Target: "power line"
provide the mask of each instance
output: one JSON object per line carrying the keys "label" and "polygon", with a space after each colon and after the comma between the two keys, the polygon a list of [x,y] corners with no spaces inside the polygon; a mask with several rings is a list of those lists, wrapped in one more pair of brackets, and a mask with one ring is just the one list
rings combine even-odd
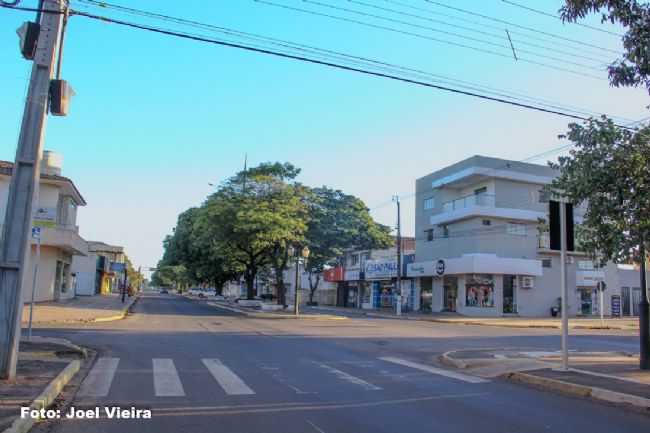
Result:
{"label": "power line", "polygon": [[[307,14],[329,18],[334,20],[347,22],[367,27],[391,32],[408,36],[432,41],[448,45],[467,49],[504,58],[511,60],[512,56],[508,50],[507,54],[460,43],[432,37],[418,33],[397,29],[390,27],[366,22],[350,18],[333,15],[301,8],[286,5],[266,0],[253,0],[254,2],[288,10],[296,11]],[[599,80],[604,80],[604,78],[586,73],[525,58],[518,59],[523,62],[547,68],[569,73]],[[504,49],[510,50],[509,46],[503,46]]]}
{"label": "power line", "polygon": [[[453,88],[401,77],[395,75],[368,70],[325,61],[318,60],[302,56],[284,53],[267,49],[262,49],[246,45],[178,32],[125,21],[74,10],[71,15],[83,16],[92,19],[167,35],[202,42],[210,43],[223,46],[300,61],[363,74],[407,83],[430,88],[492,101],[532,110],[584,121],[588,118],[561,111],[553,110],[522,103]],[[616,125],[623,128],[627,127]]]}
{"label": "power line", "polygon": [[[544,99],[517,92],[504,90],[485,85],[457,79],[443,75],[365,57],[317,47],[242,31],[200,22],[142,10],[130,8],[109,3],[92,0],[77,0],[81,3],[99,7],[113,9],[128,14],[146,17],[216,32],[228,35],[270,44],[303,52],[313,53],[322,58],[334,58],[358,65],[369,66],[385,71],[395,72],[390,69],[396,69],[410,76],[423,77],[430,81],[453,85],[457,87],[478,91],[515,100],[525,100],[545,107],[552,108],[588,116],[599,116],[603,113],[598,113],[581,108]],[[619,116],[611,116],[631,123],[633,119],[626,119]]]}
{"label": "power line", "polygon": [[[505,3],[519,8],[524,9],[537,14],[553,18],[564,21],[560,16],[553,14],[540,10],[508,0],[501,0]],[[593,26],[581,23],[574,22],[573,24],[586,28],[608,34],[619,37],[623,36],[622,34]]]}
{"label": "power line", "polygon": [[[508,29],[511,34],[538,41],[554,44],[558,44],[558,39],[562,39],[564,44],[571,44],[580,45],[580,47],[570,47],[583,50],[588,49],[597,49],[602,52],[609,52],[620,56],[621,52],[575,40],[567,40],[558,35],[551,34],[547,37],[556,38],[552,41],[546,37],[547,33],[531,28],[526,28],[526,32],[532,32],[533,34],[522,32],[516,30]],[[482,21],[465,18],[461,16],[454,15],[416,6],[396,0],[383,0],[384,2],[417,11],[426,13],[427,15],[440,16],[453,20],[471,24],[482,27],[499,31],[503,31],[503,27],[486,23]],[[544,37],[536,36],[538,34],[546,35]]]}
{"label": "power line", "polygon": [[470,15],[475,16],[495,22],[508,25],[521,29],[534,32],[562,40],[571,42],[615,53],[620,54],[619,52],[606,48],[601,47],[596,45],[573,39],[537,29],[521,25],[498,18],[493,17],[468,10],[460,8],[436,1],[430,0],[424,0],[424,1],[433,5]]}
{"label": "power line", "polygon": [[[438,29],[429,26],[425,26],[406,21],[396,19],[347,8],[337,6],[313,0],[302,0],[303,2],[343,12],[351,13],[370,18],[382,20],[415,28],[427,30],[435,33],[439,33],[450,36],[499,48],[509,49],[509,46],[484,40],[479,38],[468,36],[461,34]],[[570,61],[520,48],[519,52],[532,55],[538,57],[589,69],[602,71],[603,68],[572,61]]]}

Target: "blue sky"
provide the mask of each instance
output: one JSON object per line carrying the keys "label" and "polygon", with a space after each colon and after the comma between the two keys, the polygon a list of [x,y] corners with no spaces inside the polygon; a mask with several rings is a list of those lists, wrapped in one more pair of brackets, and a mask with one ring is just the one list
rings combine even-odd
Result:
{"label": "blue sky", "polygon": [[[162,253],[162,239],[174,226],[178,213],[201,202],[211,191],[209,184],[221,181],[242,167],[245,152],[251,165],[266,161],[289,161],[304,169],[299,180],[310,185],[328,185],[362,197],[377,220],[394,226],[394,207],[386,204],[394,193],[412,195],[416,178],[476,153],[519,160],[563,145],[556,135],[566,131],[567,119],[412,85],[161,35],[72,16],[69,23],[62,77],[70,82],[77,93],[69,117],[48,119],[45,148],[64,154],[63,174],[73,179],[89,204],[79,212],[80,233],[87,239],[123,245],[137,265],[154,266]],[[603,78],[594,79],[441,43],[286,10],[250,0],[188,1],[114,0],[118,4],[387,61],[631,119],[647,117],[648,96],[643,90],[609,88],[604,71],[580,70]],[[0,9],[0,65],[4,74],[0,110],[0,159],[13,160],[31,63],[19,57],[15,29],[33,14]],[[497,0],[443,0],[444,3],[607,48],[620,49],[619,38],[523,10]],[[345,13],[300,0],[272,0],[276,3],[352,18],[480,47],[480,42],[464,41],[426,30]],[[339,6],[469,35],[466,31],[441,26],[425,20],[396,15],[344,0],[321,0],[323,4]],[[396,0],[403,4],[460,17],[497,27],[501,24],[449,10],[422,0]],[[92,8],[73,0],[71,7],[123,19],[184,30],[178,25],[119,14],[107,9]],[[609,62],[614,54],[560,42],[537,42],[548,47],[573,51]],[[404,232],[413,234],[414,199],[403,198]],[[561,0],[520,0],[530,6],[552,13],[560,7]],[[366,0],[362,2],[425,16],[422,12],[384,0]],[[533,39],[513,36],[515,46]],[[36,0],[23,0],[22,6],[35,6]],[[562,56],[567,61],[594,63]],[[594,18],[585,23],[601,26]],[[550,50],[535,51],[555,56]],[[556,61],[537,59],[557,65]]]}

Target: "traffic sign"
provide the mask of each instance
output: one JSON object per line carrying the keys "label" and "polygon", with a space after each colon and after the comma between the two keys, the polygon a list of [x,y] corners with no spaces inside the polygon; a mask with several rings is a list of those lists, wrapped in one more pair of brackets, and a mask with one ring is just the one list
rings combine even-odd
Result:
{"label": "traffic sign", "polygon": [[33,227],[32,228],[32,237],[33,239],[40,240],[41,234],[41,227],[35,226]]}

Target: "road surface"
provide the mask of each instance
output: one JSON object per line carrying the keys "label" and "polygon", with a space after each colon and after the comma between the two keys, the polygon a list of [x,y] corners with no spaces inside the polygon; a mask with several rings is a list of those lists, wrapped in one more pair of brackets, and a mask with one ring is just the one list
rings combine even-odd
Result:
{"label": "road surface", "polygon": [[[446,350],[473,347],[528,347],[557,350],[559,343],[557,331],[545,329],[516,329],[380,319],[355,318],[343,321],[251,319],[175,295],[144,295],[136,305],[134,314],[122,321],[87,325],[62,325],[57,329],[39,329],[36,334],[62,337],[98,350],[97,360],[77,390],[71,405],[82,410],[115,406],[152,410],[152,419],[57,420],[40,425],[36,431],[60,433],[129,432],[186,433],[198,432],[251,433],[322,433],[567,432],[611,433],[615,432],[650,432],[650,416],[586,400],[558,395],[498,380],[485,380],[437,365],[435,359]],[[604,336],[592,330],[571,338],[572,349],[635,351],[637,337],[626,331],[613,331]]]}

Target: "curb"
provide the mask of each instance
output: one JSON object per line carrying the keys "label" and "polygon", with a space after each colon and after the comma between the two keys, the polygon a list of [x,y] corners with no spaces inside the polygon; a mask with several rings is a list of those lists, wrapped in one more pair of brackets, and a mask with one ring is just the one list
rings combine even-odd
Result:
{"label": "curb", "polygon": [[123,319],[129,312],[131,308],[139,298],[139,296],[134,296],[128,304],[117,314],[110,316],[93,318],[89,319],[72,319],[60,320],[38,321],[32,322],[35,324],[54,324],[77,323],[94,323],[109,322]]}
{"label": "curb", "polygon": [[650,410],[650,399],[600,388],[581,385],[555,379],[545,378],[525,373],[517,372],[512,372],[500,376],[505,379],[537,386],[549,390],[565,394],[581,397],[588,397],[593,399],[612,403],[628,405],[646,410]]}
{"label": "curb", "polygon": [[297,316],[290,314],[283,314],[283,315],[272,313],[252,312],[229,306],[226,306],[212,302],[207,304],[209,305],[229,311],[238,313],[249,317],[261,319],[272,319],[279,320],[283,319],[287,320],[291,319],[325,320],[348,320],[349,317],[328,315],[311,315],[305,314]]}
{"label": "curb", "polygon": [[[66,339],[60,338],[50,337],[36,336],[32,336],[31,342],[40,343],[47,343],[58,344],[64,347],[73,352],[79,353],[84,359],[88,357],[88,353],[86,349],[73,343]],[[30,340],[25,337],[20,340],[30,342]],[[50,352],[43,352],[46,353],[52,353]],[[30,353],[29,351],[25,353]]]}
{"label": "curb", "polygon": [[454,358],[450,355],[458,350],[454,350],[452,351],[448,351],[439,356],[439,359],[442,364],[459,369],[466,369],[468,365],[463,361]]}
{"label": "curb", "polygon": [[[38,410],[49,407],[68,382],[73,378],[75,374],[79,371],[81,364],[79,360],[73,360],[52,380],[41,394],[31,403],[30,408]],[[1,433],[24,433],[28,432],[37,420],[30,417],[24,418],[19,418],[15,419],[11,426],[6,429]]]}

